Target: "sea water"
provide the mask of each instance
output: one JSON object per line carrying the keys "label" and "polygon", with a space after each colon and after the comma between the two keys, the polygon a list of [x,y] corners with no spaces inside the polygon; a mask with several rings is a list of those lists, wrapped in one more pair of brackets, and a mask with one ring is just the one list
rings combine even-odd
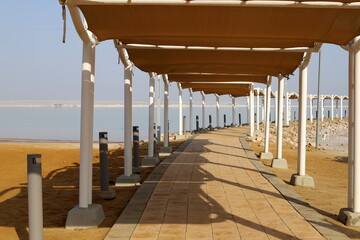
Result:
{"label": "sea water", "polygon": [[[34,139],[49,140],[69,140],[78,141],[80,138],[80,107],[0,107],[0,138]],[[124,107],[95,107],[94,112],[94,141],[98,140],[98,132],[104,131],[108,133],[109,141],[123,141],[124,135]],[[140,132],[140,139],[148,139],[148,107],[134,107],[132,112],[133,126],[139,126]],[[169,125],[170,133],[174,133],[178,132],[179,112],[178,107],[169,107]],[[232,124],[232,113],[231,104],[220,107],[220,113],[219,126],[224,126],[224,113],[226,116],[226,125]],[[239,114],[241,114],[241,120],[243,124],[248,122],[247,106],[237,106],[235,113],[235,123],[239,125]],[[209,115],[212,115],[212,126],[216,126],[216,110],[215,106],[207,106],[205,121],[207,127],[209,124]],[[199,124],[202,128],[202,120],[201,106],[195,106],[193,109],[192,128],[195,129],[196,125],[196,116],[199,116]],[[183,107],[183,116],[186,116],[186,125],[188,131],[190,127],[189,112],[189,107]],[[161,126],[164,126],[163,119],[163,108],[161,108]],[[292,121],[297,108],[293,107],[291,115]],[[272,108],[271,115],[271,120],[274,121],[274,108]],[[155,122],[157,117],[157,112],[155,108]],[[262,117],[260,112],[260,122]]]}
{"label": "sea water", "polygon": [[[63,140],[79,140],[80,134],[80,118],[81,108],[77,107],[0,107],[0,138],[34,139]],[[109,133],[109,141],[123,141],[124,129],[124,107],[95,107],[94,112],[94,140],[98,140],[98,132],[104,131]],[[148,136],[148,107],[134,107],[132,112],[133,126],[139,126],[141,139],[146,139]],[[178,122],[179,111],[177,107],[169,107],[169,125],[170,133],[175,133],[179,131]],[[220,109],[220,121],[219,125],[223,127],[224,113],[227,117],[226,120],[227,124],[231,124],[232,120],[231,111],[231,107],[228,106]],[[216,112],[215,107],[210,107],[206,109],[206,125],[210,124],[208,115],[212,115],[212,126],[216,125]],[[201,107],[193,107],[193,130],[196,126],[195,119],[199,115],[200,123],[200,128],[202,123],[201,116]],[[236,110],[236,123],[238,124],[239,118],[238,113],[242,115],[242,123],[246,123],[247,119],[246,108]],[[190,126],[189,119],[189,108],[183,107],[183,116],[186,116],[186,126],[188,130]],[[163,126],[163,107],[161,110],[161,126]],[[155,122],[157,117],[157,113],[155,108]]]}

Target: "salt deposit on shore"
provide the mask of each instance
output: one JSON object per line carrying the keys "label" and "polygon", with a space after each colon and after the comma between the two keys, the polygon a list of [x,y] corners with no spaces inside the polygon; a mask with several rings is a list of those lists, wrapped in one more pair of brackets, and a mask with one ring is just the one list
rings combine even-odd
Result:
{"label": "salt deposit on shore", "polygon": [[[336,119],[332,120],[326,119],[321,123],[320,138],[320,147],[325,150],[332,150],[336,151],[347,152],[348,142],[348,119]],[[294,121],[296,122],[291,122],[289,127],[284,127],[283,132],[283,141],[291,145],[293,149],[297,147],[298,141],[298,121]],[[309,119],[307,122],[307,147],[316,147],[316,119],[311,123]],[[250,137],[247,139],[260,145],[258,146],[264,146],[264,140],[265,136],[264,131],[264,125],[260,124],[260,129],[255,131],[254,137]],[[275,143],[277,138],[276,135],[276,128],[274,123],[272,123],[270,129],[270,143]]]}

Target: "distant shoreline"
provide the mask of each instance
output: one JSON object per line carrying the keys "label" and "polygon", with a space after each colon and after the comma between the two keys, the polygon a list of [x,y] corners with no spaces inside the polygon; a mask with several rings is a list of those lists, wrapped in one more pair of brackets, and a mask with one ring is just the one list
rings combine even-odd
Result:
{"label": "distant shoreline", "polygon": [[[8,107],[15,108],[79,108],[82,106],[79,104],[2,104],[1,103],[0,108],[10,108]],[[109,105],[99,104],[95,104],[94,107],[97,108],[123,108],[124,106],[125,105],[119,104]],[[140,104],[142,105],[133,105],[133,108],[146,108],[150,106],[146,105]],[[232,107],[230,103],[226,105],[220,105],[220,107],[224,107],[228,108]],[[175,104],[169,105],[170,108],[176,108],[180,106],[176,104]],[[217,105],[215,104],[207,104],[206,107],[214,107]],[[247,107],[247,105],[236,105],[236,107]],[[197,107],[198,108],[202,107],[202,105],[193,105],[193,107]],[[183,107],[189,107],[189,105],[183,103]],[[161,105],[162,109],[165,106]],[[292,107],[296,107],[298,106],[294,106]]]}
{"label": "distant shoreline", "polygon": [[[0,138],[0,143],[71,143],[78,144],[81,142],[78,140],[61,140],[43,139],[31,139],[13,138]],[[122,145],[124,143],[121,141],[112,141],[108,143],[111,144],[118,144]],[[94,143],[99,143],[98,141],[94,141]]]}

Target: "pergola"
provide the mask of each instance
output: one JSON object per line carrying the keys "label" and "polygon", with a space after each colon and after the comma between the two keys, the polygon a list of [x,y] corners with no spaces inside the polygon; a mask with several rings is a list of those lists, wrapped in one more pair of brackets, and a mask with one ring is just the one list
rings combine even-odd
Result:
{"label": "pergola", "polygon": [[[331,1],[303,1],[299,2],[278,0],[270,1],[223,1],[219,0],[209,1],[196,0],[192,1],[176,0],[60,0],[62,4],[67,5],[76,29],[83,43],[82,101],[81,120],[80,190],[79,205],[69,212],[67,226],[87,227],[90,223],[85,219],[79,220],[79,215],[96,208],[97,215],[101,216],[102,208],[93,204],[91,194],[92,189],[91,154],[93,117],[94,59],[95,45],[102,41],[113,39],[125,68],[124,91],[125,119],[124,123],[125,135],[125,172],[123,178],[127,181],[137,178],[132,174],[131,163],[131,89],[133,63],[141,69],[150,73],[150,89],[154,85],[155,72],[160,74],[168,74],[177,81],[185,84],[186,80],[175,79],[177,75],[206,74],[227,74],[238,77],[243,74],[263,77],[252,81],[267,83],[267,109],[266,118],[269,118],[271,76],[279,77],[278,126],[278,138],[282,135],[282,122],[283,78],[294,71],[296,67],[300,67],[299,82],[299,128],[298,171],[293,175],[292,184],[305,186],[314,184],[312,178],[305,173],[306,113],[307,68],[312,52],[318,51],[322,43],[330,43],[343,46],[349,51],[349,73],[350,127],[360,119],[360,110],[354,112],[354,105],[360,106],[360,98],[354,100],[354,96],[360,95],[360,85],[354,83],[360,81],[360,52],[360,41],[356,38],[360,33],[360,1],[346,0],[341,2]],[[360,142],[360,128],[355,128],[355,134],[349,126],[349,209],[348,214],[360,213],[360,149],[352,146],[351,142]],[[223,94],[231,94],[229,89],[223,88]],[[95,221],[89,225],[98,225],[103,219]],[[277,160],[282,159],[281,152],[277,152]],[[269,153],[265,143],[264,157]],[[282,141],[278,140],[278,149],[281,149]],[[267,120],[266,131],[268,136],[269,126]],[[150,102],[153,95],[150,90]],[[277,167],[275,160],[272,167]],[[162,78],[167,82],[166,75]]]}

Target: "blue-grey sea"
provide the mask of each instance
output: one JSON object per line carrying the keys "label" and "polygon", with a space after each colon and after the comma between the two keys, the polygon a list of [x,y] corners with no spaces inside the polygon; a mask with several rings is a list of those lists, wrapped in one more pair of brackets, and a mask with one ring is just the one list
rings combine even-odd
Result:
{"label": "blue-grey sea", "polygon": [[[0,107],[0,138],[34,139],[49,140],[67,140],[78,141],[80,137],[80,107]],[[94,116],[94,141],[98,140],[98,132],[104,131],[108,132],[109,140],[114,142],[123,141],[124,119],[124,112],[122,107],[95,107]],[[133,110],[133,126],[139,126],[141,139],[146,139],[148,130],[148,107],[135,107]],[[169,118],[170,132],[174,133],[178,131],[178,107],[169,107]],[[226,114],[228,124],[232,123],[231,106],[220,107],[220,126],[224,125],[224,114]],[[247,123],[247,109],[244,107],[236,107],[236,124],[239,124],[239,115],[241,113],[242,123]],[[206,108],[206,125],[210,124],[208,115],[212,115],[212,121],[213,127],[216,123],[215,114],[216,110],[214,106]],[[195,115],[199,116],[201,127],[201,107],[193,107],[193,128],[195,128]],[[189,130],[189,108],[183,107],[183,115],[187,117],[187,127]],[[293,120],[297,108],[293,106],[292,110],[291,119]],[[272,107],[271,119],[274,120],[274,110]],[[161,119],[163,127],[163,112],[161,112]],[[156,108],[155,110],[155,122],[156,120]],[[325,108],[326,117],[328,112]]]}

